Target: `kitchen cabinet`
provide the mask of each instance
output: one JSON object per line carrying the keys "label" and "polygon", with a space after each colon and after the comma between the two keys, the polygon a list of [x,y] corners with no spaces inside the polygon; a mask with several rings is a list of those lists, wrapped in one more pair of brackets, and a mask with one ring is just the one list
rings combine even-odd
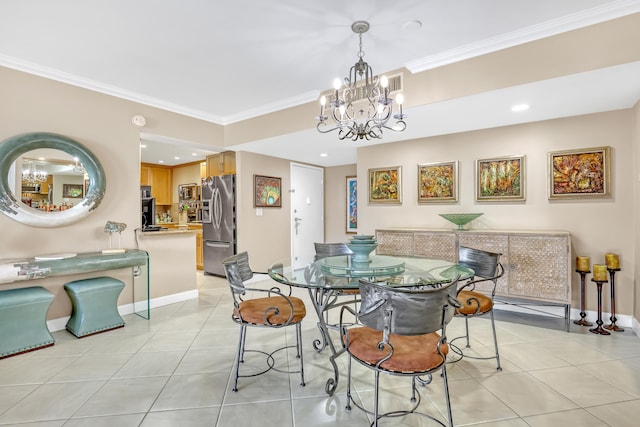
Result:
{"label": "kitchen cabinet", "polygon": [[379,255],[391,255],[414,256],[442,259],[454,262],[458,261],[458,247],[465,246],[502,254],[500,260],[505,270],[503,277],[499,279],[496,288],[496,296],[517,299],[521,299],[544,305],[561,305],[565,307],[565,318],[568,322],[572,297],[571,288],[571,248],[570,233],[562,231],[503,231],[497,230],[465,231],[412,229],[384,229],[376,231],[378,246],[375,252]]}
{"label": "kitchen cabinet", "polygon": [[227,175],[236,173],[236,169],[235,152],[231,151],[228,151],[216,154],[207,156],[206,163],[206,170],[207,176],[216,176]]}
{"label": "kitchen cabinet", "polygon": [[170,167],[141,164],[141,168],[140,185],[151,185],[151,195],[156,198],[156,205],[172,205],[172,170]]}
{"label": "kitchen cabinet", "polygon": [[41,183],[40,192],[40,194],[47,195],[48,195],[50,186],[53,187],[53,176],[48,174],[46,182]]}
{"label": "kitchen cabinet", "polygon": [[203,179],[207,177],[207,163],[206,161],[200,163],[200,178]]}
{"label": "kitchen cabinet", "polygon": [[196,269],[199,270],[203,270],[204,268],[203,253],[203,233],[201,229],[196,232]]}

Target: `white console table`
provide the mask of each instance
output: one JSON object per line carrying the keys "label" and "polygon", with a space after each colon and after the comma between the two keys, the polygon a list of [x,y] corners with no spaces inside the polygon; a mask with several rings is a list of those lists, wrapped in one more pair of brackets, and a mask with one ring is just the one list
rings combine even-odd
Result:
{"label": "white console table", "polygon": [[132,267],[133,296],[134,312],[140,316],[149,319],[150,315],[149,286],[149,255],[145,250],[128,249],[124,252],[105,254],[97,252],[70,254],[63,254],[29,258],[0,260],[0,285],[15,282],[57,276],[70,275]]}
{"label": "white console table", "polygon": [[567,330],[570,324],[570,310],[572,298],[571,285],[571,244],[570,233],[563,231],[533,231],[469,230],[391,229],[380,229],[375,231],[378,244],[376,253],[380,255],[402,255],[444,259],[453,262],[458,261],[458,247],[465,246],[502,254],[500,261],[505,269],[505,274],[498,282],[496,289],[496,296],[515,300],[520,299],[543,305],[559,305],[564,307]]}

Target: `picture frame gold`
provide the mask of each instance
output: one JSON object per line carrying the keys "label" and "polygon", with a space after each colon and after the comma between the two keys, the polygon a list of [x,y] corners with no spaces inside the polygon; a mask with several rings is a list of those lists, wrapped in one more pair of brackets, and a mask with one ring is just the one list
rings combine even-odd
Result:
{"label": "picture frame gold", "polygon": [[610,196],[610,161],[611,149],[609,146],[548,152],[548,163],[549,199],[604,198]]}
{"label": "picture frame gold", "polygon": [[368,200],[370,204],[402,204],[402,197],[401,166],[394,166],[396,167],[374,168],[368,170],[369,183],[368,194]]}
{"label": "picture frame gold", "polygon": [[489,201],[526,201],[525,188],[525,155],[517,155],[515,156],[508,156],[485,159],[478,159],[476,163],[476,201],[480,202]]}
{"label": "picture frame gold", "polygon": [[357,234],[357,176],[347,176],[346,179],[346,234]]}
{"label": "picture frame gold", "polygon": [[418,203],[422,204],[431,203],[456,203],[458,200],[458,161],[451,161],[447,162],[440,162],[434,163],[418,164]]}

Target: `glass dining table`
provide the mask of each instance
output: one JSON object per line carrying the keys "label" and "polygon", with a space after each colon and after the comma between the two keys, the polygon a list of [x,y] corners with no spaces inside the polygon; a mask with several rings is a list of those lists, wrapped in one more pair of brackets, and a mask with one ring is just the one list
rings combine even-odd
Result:
{"label": "glass dining table", "polygon": [[319,339],[314,340],[313,347],[318,353],[328,347],[330,351],[329,359],[335,375],[327,380],[325,391],[332,396],[337,387],[339,376],[336,358],[346,351],[341,345],[337,346],[332,340],[329,331],[331,329],[337,330],[337,325],[329,323],[328,311],[349,304],[353,304],[356,297],[360,279],[382,283],[396,287],[410,287],[435,286],[453,281],[457,278],[461,280],[474,276],[473,270],[448,261],[426,258],[370,255],[368,262],[354,262],[351,256],[336,256],[320,259],[302,268],[292,268],[291,259],[280,260],[273,262],[268,269],[269,276],[277,282],[308,290],[311,301],[318,318]]}

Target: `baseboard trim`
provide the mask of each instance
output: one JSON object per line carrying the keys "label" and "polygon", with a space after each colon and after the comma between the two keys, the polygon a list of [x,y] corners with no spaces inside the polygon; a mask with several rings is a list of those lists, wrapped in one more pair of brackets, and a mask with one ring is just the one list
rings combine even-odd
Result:
{"label": "baseboard trim", "polygon": [[[199,294],[198,289],[156,298],[150,300],[150,308],[154,308],[198,298]],[[70,316],[60,318],[47,320],[47,328],[52,332],[63,330],[66,328],[66,324],[70,317]],[[134,313],[134,303],[118,306],[118,312],[122,315],[126,315]],[[138,302],[139,303],[135,303],[135,310],[141,311],[146,309],[146,304]]]}

